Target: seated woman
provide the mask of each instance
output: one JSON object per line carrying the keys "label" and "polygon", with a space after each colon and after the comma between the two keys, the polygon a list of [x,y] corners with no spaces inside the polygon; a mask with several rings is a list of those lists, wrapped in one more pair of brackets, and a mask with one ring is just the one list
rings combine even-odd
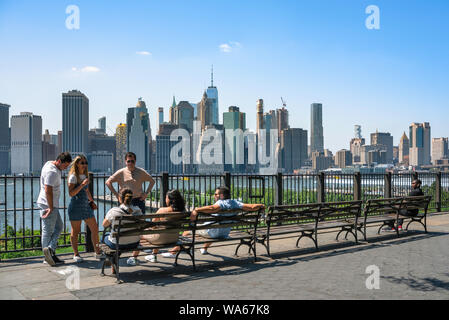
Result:
{"label": "seated woman", "polygon": [[[109,210],[104,219],[103,224],[104,227],[115,226],[118,224],[118,217],[129,215],[135,216],[142,215],[141,211],[138,207],[132,206],[133,192],[129,189],[122,189],[119,194],[122,204],[118,207],[114,207]],[[119,248],[124,250],[137,248],[140,242],[140,236],[123,236],[125,237],[120,237]],[[106,245],[112,249],[115,249],[117,243],[115,238],[109,233],[105,235],[104,242]],[[137,265],[137,256],[139,255],[139,251],[133,251],[133,256],[127,260],[127,264],[133,266]],[[126,228],[121,228],[121,231],[126,231]],[[113,267],[112,267],[113,274],[115,271]],[[123,225],[127,225],[124,222]]]}
{"label": "seated woman", "polygon": [[[167,207],[159,209],[155,214],[169,214],[174,213],[185,212],[185,201],[181,194],[178,190],[172,190],[167,193],[165,200]],[[170,230],[172,231],[159,234],[154,234],[144,235],[140,238],[154,245],[162,245],[176,243],[179,237],[179,231],[175,230]],[[152,262],[156,262],[157,260],[158,249],[154,249],[152,254],[145,257],[146,260]],[[153,218],[152,221],[155,222],[169,221],[172,219],[169,217],[165,217],[163,218]]]}

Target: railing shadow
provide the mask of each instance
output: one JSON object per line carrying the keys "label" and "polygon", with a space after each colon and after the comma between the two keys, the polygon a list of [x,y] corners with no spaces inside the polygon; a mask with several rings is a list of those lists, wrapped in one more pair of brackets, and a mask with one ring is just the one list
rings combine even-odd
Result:
{"label": "railing shadow", "polygon": [[[138,271],[133,271],[127,272],[126,267],[120,271],[121,279],[126,283],[137,283],[158,286],[163,286],[197,280],[228,275],[234,275],[245,274],[268,268],[280,266],[286,266],[318,259],[359,252],[390,246],[397,245],[407,242],[419,241],[437,237],[449,235],[449,233],[441,232],[430,232],[426,234],[415,231],[409,231],[409,235],[398,238],[394,235],[386,235],[371,239],[367,242],[356,245],[351,241],[347,241],[320,245],[320,251],[316,252],[314,248],[296,248],[280,252],[273,253],[271,258],[267,257],[262,251],[262,246],[259,250],[258,263],[253,263],[253,256],[247,256],[233,257],[216,254],[210,255],[211,256],[222,259],[222,261],[197,261],[197,272],[194,272],[190,263],[190,259],[186,256],[180,256],[180,260],[186,262],[175,267],[170,263],[165,261],[154,264],[141,264],[142,269]],[[126,266],[126,261],[122,258],[121,265]],[[438,284],[444,287],[447,284],[443,282]],[[438,279],[433,279],[437,284]],[[160,269],[154,270],[155,266]]]}
{"label": "railing shadow", "polygon": [[[443,281],[439,279],[433,278],[420,278],[412,277],[414,278],[402,277],[387,276],[383,276],[380,278],[385,280],[394,284],[404,285],[404,284],[413,289],[418,291],[427,292],[432,292],[441,289],[449,291],[449,281]],[[449,278],[449,273],[444,275]]]}

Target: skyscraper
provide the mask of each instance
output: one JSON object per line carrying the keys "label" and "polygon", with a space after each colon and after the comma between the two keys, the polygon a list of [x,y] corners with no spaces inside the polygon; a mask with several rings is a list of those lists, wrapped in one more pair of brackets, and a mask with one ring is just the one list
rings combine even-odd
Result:
{"label": "skyscraper", "polygon": [[[240,112],[239,108],[235,106],[230,106],[228,112],[223,113],[223,124],[225,131],[225,170],[227,171],[242,172],[244,169],[244,157],[245,153],[244,144],[244,132],[246,128],[246,113]],[[238,129],[243,130],[238,132]],[[233,161],[229,161],[230,158]],[[231,132],[232,129],[232,135]]]}
{"label": "skyscraper", "polygon": [[140,97],[135,107],[128,108],[127,119],[127,150],[136,154],[137,158],[136,165],[146,170],[150,170],[150,155],[151,133],[150,123],[148,111],[145,103]]}
{"label": "skyscraper", "polygon": [[49,134],[49,130],[47,129],[46,128],[45,132],[42,137],[42,165],[44,165],[47,161],[54,160],[55,160],[57,156],[56,152],[57,148],[57,146],[52,140],[52,135]]}
{"label": "skyscraper", "polygon": [[72,153],[72,156],[79,154],[87,155],[88,151],[89,117],[89,100],[82,92],[75,90],[73,90],[62,94],[62,121],[63,143],[62,149]]}
{"label": "skyscraper", "polygon": [[163,122],[164,124],[164,110],[161,106],[159,109],[158,107],[158,113],[159,127]]}
{"label": "skyscraper", "polygon": [[35,115],[29,112],[21,112],[20,115],[11,116],[11,172],[14,174],[39,174],[42,167],[42,120],[41,116]]}
{"label": "skyscraper", "polygon": [[170,156],[172,148],[180,142],[178,141],[171,141],[171,133],[180,127],[179,125],[170,123],[163,123],[160,127],[158,134],[156,137],[156,172],[158,173],[167,172],[173,174],[183,174],[183,163],[175,164],[172,160]]}
{"label": "skyscraper", "polygon": [[324,149],[324,138],[323,134],[322,115],[322,104],[316,103],[311,104],[311,151],[312,153],[316,151],[322,152]]}
{"label": "skyscraper", "polygon": [[190,132],[194,131],[193,130],[194,111],[192,106],[191,105],[188,101],[181,101],[174,109],[174,123],[178,125],[185,125]]}
{"label": "skyscraper", "polygon": [[219,112],[218,95],[218,91],[216,87],[214,86],[213,71],[213,67],[212,65],[211,78],[211,84],[207,89],[206,93],[208,98],[211,100],[212,108],[212,118],[211,123],[214,124],[219,124]]}
{"label": "skyscraper", "polygon": [[212,124],[213,118],[213,105],[206,92],[204,92],[201,102],[198,103],[198,109],[197,120],[201,122],[201,129],[205,131],[205,127]]}
{"label": "skyscraper", "polygon": [[354,138],[359,139],[363,138],[362,137],[362,130],[360,125],[355,125],[354,128]]}
{"label": "skyscraper", "polygon": [[437,160],[440,160],[444,158],[448,158],[448,138],[433,138],[432,141],[432,162],[435,166]]}
{"label": "skyscraper", "polygon": [[263,99],[259,99],[257,103],[257,115],[256,132],[258,136],[259,134],[259,130],[263,129],[265,128],[264,123],[264,118],[263,120],[264,112],[264,103]]}
{"label": "skyscraper", "polygon": [[98,123],[98,127],[102,132],[102,133],[106,134],[106,117],[101,117],[100,119],[99,117]]}
{"label": "skyscraper", "polygon": [[169,123],[174,123],[174,110],[177,104],[176,103],[175,96],[173,96],[173,100],[172,105],[169,109]]}
{"label": "skyscraper", "polygon": [[282,130],[289,128],[289,124],[288,111],[284,106],[283,108],[279,109],[276,110],[276,119],[278,122],[277,126],[279,137],[281,134]]}
{"label": "skyscraper", "polygon": [[393,138],[390,133],[383,133],[376,131],[376,133],[372,133],[371,136],[371,145],[378,148],[380,150],[385,150],[386,152],[386,163],[390,164],[391,163],[393,162]]}
{"label": "skyscraper", "polygon": [[400,140],[399,147],[399,163],[401,164],[408,165],[409,163],[409,149],[410,147],[409,140],[405,132],[404,132]]}
{"label": "skyscraper", "polygon": [[352,155],[353,159],[352,160],[353,163],[360,163],[361,161],[361,149],[365,144],[365,139],[363,138],[352,138],[350,144],[350,151]]}
{"label": "skyscraper", "polygon": [[304,164],[307,158],[307,143],[308,139],[307,135],[307,131],[299,128],[289,128],[282,130],[280,138],[280,145],[282,169],[287,173],[290,173],[297,169],[300,169]]}
{"label": "skyscraper", "polygon": [[117,126],[115,135],[116,145],[116,161],[115,168],[118,169],[124,167],[125,156],[127,152],[127,129],[126,124],[121,123]]}
{"label": "skyscraper", "polygon": [[[116,169],[115,164],[116,166],[116,141],[115,136],[107,136],[100,128],[100,134],[97,129],[93,129],[89,131],[89,154],[88,156],[92,155],[92,159],[96,158],[97,160],[101,158],[101,161],[97,161],[97,164],[100,165],[106,164],[106,166],[101,167],[97,167],[93,164],[88,168],[95,172],[102,172],[115,171]],[[94,156],[93,154],[97,154]]]}
{"label": "skyscraper", "polygon": [[9,114],[10,105],[0,103],[0,175],[9,174],[10,172],[10,148],[11,144],[10,139]]}
{"label": "skyscraper", "polygon": [[352,165],[352,153],[348,150],[343,150],[345,149],[338,151],[335,156],[335,163],[337,167],[341,168],[345,168],[348,166]]}
{"label": "skyscraper", "polygon": [[325,170],[333,166],[333,157],[330,155],[325,156],[324,152],[317,151],[313,151],[311,155],[312,161],[312,169],[318,172]]}
{"label": "skyscraper", "polygon": [[423,123],[412,123],[409,128],[410,132],[409,136],[410,142],[409,161],[409,165],[414,166],[429,165],[431,161],[431,156],[430,152],[431,144],[431,128],[429,122]]}
{"label": "skyscraper", "polygon": [[[262,121],[264,124],[265,129],[269,132],[269,131],[274,129],[278,129],[278,120],[277,115],[275,110],[269,110],[268,112],[263,115],[263,119]],[[269,133],[267,133],[268,134],[269,136]]]}

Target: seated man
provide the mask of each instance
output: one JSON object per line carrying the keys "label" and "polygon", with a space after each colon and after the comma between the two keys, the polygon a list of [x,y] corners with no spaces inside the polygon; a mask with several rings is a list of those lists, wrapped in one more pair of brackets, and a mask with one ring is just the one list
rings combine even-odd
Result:
{"label": "seated man", "polygon": [[[245,204],[236,200],[231,199],[230,189],[224,186],[216,189],[214,195],[215,204],[210,206],[201,207],[194,210],[191,215],[191,220],[195,221],[199,213],[204,214],[209,214],[219,216],[221,211],[233,210],[254,211],[264,208],[264,204]],[[205,229],[199,230],[198,235],[206,238],[217,239],[228,238],[231,228],[222,227],[222,228]],[[166,257],[175,257],[176,252],[179,250],[179,247],[175,247],[167,253],[161,254]],[[200,251],[204,255],[208,253],[207,250],[211,245],[211,243],[206,243]],[[189,234],[188,232],[182,235],[185,236]]]}
{"label": "seated man", "polygon": [[[422,184],[421,180],[417,179],[416,179],[412,181],[412,190],[409,194],[409,197],[424,196],[424,194],[422,190],[421,189],[421,184]],[[417,215],[418,215],[419,211],[418,209],[408,210],[403,209],[405,210],[400,210],[400,215],[409,217],[413,217]],[[396,232],[396,229],[394,225],[394,221],[391,221],[388,226],[382,230],[387,231]],[[398,222],[398,230],[402,232],[402,226],[404,219],[399,219]]]}
{"label": "seated man", "polygon": [[[131,204],[133,198],[133,192],[129,189],[121,189],[119,197],[122,204],[118,207],[114,207],[109,210],[105,217],[103,224],[104,227],[114,226],[118,224],[118,217],[129,215],[137,216],[142,214],[141,209]],[[119,244],[119,248],[124,250],[137,248],[140,242],[140,236],[128,236],[124,237],[120,237]],[[109,248],[114,249],[116,248],[116,238],[109,233],[104,236],[104,242]],[[133,251],[133,256],[127,260],[127,264],[134,266],[137,264],[137,256],[139,255],[139,251]],[[121,231],[126,231],[126,228],[121,228]],[[112,272],[116,272],[112,266],[113,269]]]}

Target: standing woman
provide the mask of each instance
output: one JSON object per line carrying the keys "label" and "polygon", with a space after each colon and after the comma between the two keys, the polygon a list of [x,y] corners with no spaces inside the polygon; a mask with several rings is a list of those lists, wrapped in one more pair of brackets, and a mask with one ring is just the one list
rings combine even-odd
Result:
{"label": "standing woman", "polygon": [[71,243],[74,253],[74,261],[78,263],[83,261],[78,252],[78,236],[81,231],[81,224],[83,219],[90,230],[92,238],[92,243],[94,244],[97,258],[101,257],[100,256],[98,226],[93,212],[97,207],[88,188],[89,181],[88,166],[88,162],[85,156],[79,154],[75,159],[69,172],[68,180],[69,194],[72,197],[68,208],[68,214],[72,229],[71,232]]}

